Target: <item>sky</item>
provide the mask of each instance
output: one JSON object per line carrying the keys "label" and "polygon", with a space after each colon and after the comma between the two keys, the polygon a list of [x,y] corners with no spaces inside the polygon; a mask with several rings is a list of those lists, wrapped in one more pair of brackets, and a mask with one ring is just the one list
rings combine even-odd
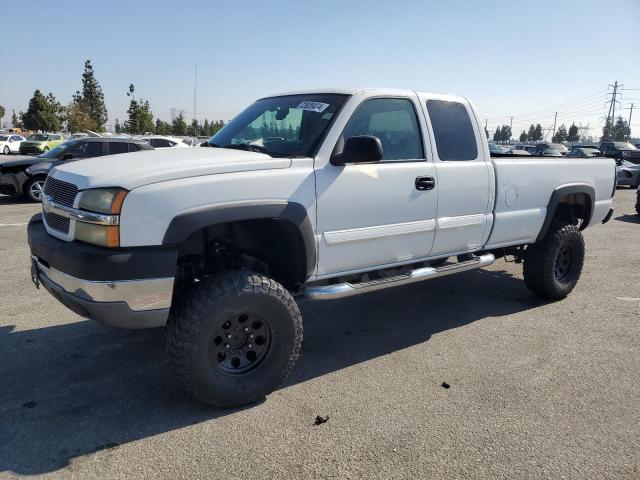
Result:
{"label": "sky", "polygon": [[391,2],[354,0],[186,1],[35,1],[14,6],[14,21],[2,21],[0,40],[11,59],[0,67],[0,103],[8,112],[25,110],[35,89],[52,93],[65,104],[80,87],[84,61],[90,58],[105,96],[111,125],[126,118],[128,84],[135,83],[136,96],[149,100],[155,117],[168,120],[172,108],[185,111],[188,119],[193,117],[194,67],[197,63],[197,119],[228,120],[257,98],[276,93],[320,87],[394,87],[462,95],[474,102],[492,132],[498,124],[512,122],[515,135],[532,122],[551,127],[558,110],[558,123],[591,125],[591,135],[598,135],[612,94],[609,85],[617,81],[625,85],[616,108],[628,119],[630,102],[636,102],[631,134],[640,137],[640,0],[468,1],[395,0]]}

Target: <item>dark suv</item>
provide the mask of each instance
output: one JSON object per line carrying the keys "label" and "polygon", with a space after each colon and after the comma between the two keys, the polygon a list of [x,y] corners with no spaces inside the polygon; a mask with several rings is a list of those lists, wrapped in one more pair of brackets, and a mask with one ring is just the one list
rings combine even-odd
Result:
{"label": "dark suv", "polygon": [[57,165],[63,162],[79,160],[87,158],[154,149],[147,142],[137,139],[105,137],[88,137],[69,140],[38,156],[31,158],[0,163],[0,193],[12,195],[23,195],[28,199],[34,202],[40,201],[41,192],[48,173]]}
{"label": "dark suv", "polygon": [[599,148],[605,157],[614,158],[618,165],[623,161],[627,161],[637,165],[640,164],[640,150],[636,148],[633,144],[626,142],[603,141]]}

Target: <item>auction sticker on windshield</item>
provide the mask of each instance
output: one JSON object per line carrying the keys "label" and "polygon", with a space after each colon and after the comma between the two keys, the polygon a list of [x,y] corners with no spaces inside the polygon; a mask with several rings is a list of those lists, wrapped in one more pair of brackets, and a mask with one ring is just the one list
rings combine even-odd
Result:
{"label": "auction sticker on windshield", "polygon": [[321,113],[330,105],[326,103],[307,101],[302,101],[296,108],[308,111],[311,111]]}

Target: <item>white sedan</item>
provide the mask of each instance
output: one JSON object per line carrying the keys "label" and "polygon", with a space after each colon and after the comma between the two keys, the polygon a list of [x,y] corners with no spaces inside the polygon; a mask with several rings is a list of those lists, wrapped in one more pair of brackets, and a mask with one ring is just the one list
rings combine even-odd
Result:
{"label": "white sedan", "polygon": [[15,134],[0,134],[0,152],[6,155],[13,153],[19,153],[20,146],[21,142],[25,141],[25,138],[19,135]]}
{"label": "white sedan", "polygon": [[189,145],[185,144],[182,139],[174,137],[166,136],[157,136],[149,136],[141,137],[141,140],[147,141],[150,145],[157,149],[162,148],[189,148]]}

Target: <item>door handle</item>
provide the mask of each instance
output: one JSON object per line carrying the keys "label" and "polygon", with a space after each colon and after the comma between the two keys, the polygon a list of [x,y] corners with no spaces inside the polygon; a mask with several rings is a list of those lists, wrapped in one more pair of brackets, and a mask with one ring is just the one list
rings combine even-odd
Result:
{"label": "door handle", "polygon": [[415,185],[416,189],[421,191],[426,190],[431,190],[435,188],[436,183],[435,178],[431,177],[423,176],[425,177],[416,177],[415,181]]}

